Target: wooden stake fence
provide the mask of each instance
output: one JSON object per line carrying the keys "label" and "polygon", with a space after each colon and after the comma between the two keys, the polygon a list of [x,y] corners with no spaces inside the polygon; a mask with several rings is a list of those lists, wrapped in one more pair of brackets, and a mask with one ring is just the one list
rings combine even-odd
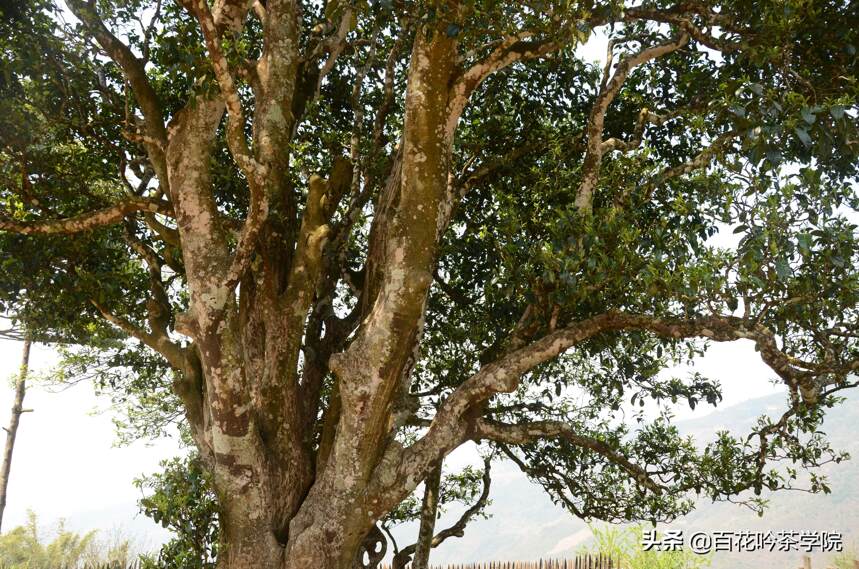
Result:
{"label": "wooden stake fence", "polygon": [[[546,559],[534,561],[497,561],[481,562],[468,564],[432,565],[429,569],[626,569],[615,560],[604,556],[583,555],[573,559]],[[141,569],[141,563],[135,562],[125,567],[117,564],[110,564],[95,566],[89,566],[85,569]],[[796,569],[812,569],[811,557],[803,556],[802,565]],[[859,560],[854,560],[853,569],[859,569]],[[391,569],[391,565],[381,565],[380,569]],[[56,567],[51,569],[76,569],[72,567],[65,568]],[[8,569],[1,562],[0,569]],[[825,569],[834,569],[830,566]]]}
{"label": "wooden stake fence", "polygon": [[[620,569],[615,560],[601,555],[594,556],[586,555],[571,559],[545,559],[534,561],[495,561],[466,564],[454,564],[445,566],[431,565],[429,569]],[[391,569],[390,565],[382,565],[380,569]]]}

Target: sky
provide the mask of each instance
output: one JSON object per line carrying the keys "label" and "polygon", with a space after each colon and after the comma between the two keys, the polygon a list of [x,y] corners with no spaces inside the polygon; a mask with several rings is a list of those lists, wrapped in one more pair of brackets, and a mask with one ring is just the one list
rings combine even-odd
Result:
{"label": "sky", "polygon": [[[140,443],[125,447],[117,447],[109,400],[96,397],[92,385],[83,383],[59,392],[51,392],[45,385],[30,384],[23,406],[34,411],[22,415],[14,450],[3,529],[7,531],[26,522],[27,510],[34,510],[46,532],[50,532],[60,519],[65,518],[69,528],[78,531],[101,529],[106,534],[121,533],[133,536],[145,550],[161,542],[167,535],[165,531],[137,512],[136,502],[141,493],[131,484],[135,477],[158,470],[158,462],[182,452],[175,440],[163,440],[148,444]],[[4,426],[8,424],[13,396],[11,381],[19,369],[22,343],[0,339],[0,422]],[[58,360],[52,349],[36,344],[31,352],[31,367],[34,372],[48,372]]]}

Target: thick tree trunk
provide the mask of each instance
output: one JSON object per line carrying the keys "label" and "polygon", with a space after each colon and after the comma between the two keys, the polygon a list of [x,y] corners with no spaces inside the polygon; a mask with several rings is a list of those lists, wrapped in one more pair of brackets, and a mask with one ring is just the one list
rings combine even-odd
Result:
{"label": "thick tree trunk", "polygon": [[[455,70],[456,40],[441,28],[416,35],[410,67],[401,157],[385,191],[396,205],[380,222],[371,256],[381,260],[377,274],[371,275],[362,323],[347,346],[329,356],[326,366],[336,379],[337,398],[318,455],[314,451],[313,417],[304,412],[317,404],[301,405],[313,386],[299,378],[301,340],[319,275],[322,250],[329,233],[330,204],[337,199],[338,175],[327,181],[313,175],[308,181],[308,197],[284,291],[273,259],[251,265],[237,297],[222,272],[230,253],[226,234],[218,229],[216,203],[205,190],[212,180],[205,166],[224,107],[202,103],[172,121],[168,169],[190,293],[189,310],[177,318],[177,329],[194,339],[204,380],[204,402],[198,443],[211,468],[221,510],[220,569],[355,569],[378,554],[382,546],[374,536],[375,523],[426,477],[432,465],[397,484],[397,491],[383,495],[374,488],[383,480],[395,483],[398,444],[393,438],[395,409],[418,344],[439,236],[446,223],[446,193],[451,143],[447,123],[450,80]],[[185,141],[199,141],[192,148]]]}
{"label": "thick tree trunk", "polygon": [[[450,144],[443,127],[447,114],[448,91],[456,53],[456,40],[439,30],[417,34],[410,63],[401,168],[400,176],[391,177],[399,183],[389,188],[397,194],[397,206],[386,220],[384,247],[378,252],[383,261],[377,292],[357,334],[345,351],[332,355],[328,364],[336,377],[341,406],[336,429],[327,457],[302,505],[290,523],[285,557],[287,568],[351,569],[361,565],[362,546],[377,520],[398,503],[403,496],[382,496],[373,489],[379,480],[394,477],[398,445],[391,437],[393,407],[420,333],[441,221],[448,169]],[[422,472],[400,486],[406,495],[427,475]]]}
{"label": "thick tree trunk", "polygon": [[22,406],[26,391],[26,381],[29,369],[29,364],[31,341],[28,337],[24,340],[21,367],[15,386],[15,395],[12,407],[9,425],[6,429],[7,434],[2,465],[0,469],[0,527],[1,527],[7,501],[7,493],[8,483],[14,446],[19,425],[20,417],[24,410]]}
{"label": "thick tree trunk", "polygon": [[271,512],[258,512],[255,520],[248,523],[247,517],[238,523],[230,518],[230,514],[226,514],[226,519],[221,519],[218,564],[218,569],[280,569],[284,567],[284,549],[278,542],[270,525],[265,520],[270,517]]}

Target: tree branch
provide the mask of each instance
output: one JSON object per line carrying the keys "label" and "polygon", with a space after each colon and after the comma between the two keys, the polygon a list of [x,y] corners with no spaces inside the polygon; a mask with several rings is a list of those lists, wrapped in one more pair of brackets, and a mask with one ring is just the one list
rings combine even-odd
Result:
{"label": "tree branch", "polygon": [[328,57],[320,69],[315,90],[315,96],[317,96],[323,80],[326,75],[333,69],[336,62],[346,46],[346,38],[350,30],[352,21],[355,16],[355,9],[350,5],[345,6],[335,33],[319,44],[318,48],[324,51],[327,49],[329,53]]}
{"label": "tree branch", "polygon": [[100,227],[118,223],[127,216],[139,212],[159,213],[165,215],[172,215],[172,209],[169,203],[160,200],[132,197],[105,208],[71,217],[62,219],[22,222],[0,219],[0,231],[29,235],[34,234],[69,234],[87,231]]}
{"label": "tree branch", "polygon": [[482,419],[475,422],[471,431],[473,440],[488,440],[509,445],[524,445],[540,439],[551,438],[561,438],[579,447],[589,449],[601,455],[622,468],[633,478],[643,486],[657,494],[662,493],[662,487],[650,477],[649,473],[643,468],[635,464],[604,442],[592,437],[575,432],[574,426],[558,421],[538,421],[521,424],[506,424]]}
{"label": "tree branch", "polygon": [[[479,420],[480,404],[495,394],[512,392],[518,387],[521,376],[541,364],[551,360],[575,345],[602,333],[636,330],[648,331],[660,336],[674,339],[700,337],[722,342],[749,339],[755,343],[763,361],[793,390],[798,390],[807,402],[814,404],[821,388],[859,369],[859,359],[839,365],[821,365],[804,361],[785,353],[777,346],[775,334],[764,326],[741,318],[717,315],[687,319],[609,312],[567,326],[506,354],[499,359],[483,367],[459,386],[444,402],[433,419],[425,436],[397,454],[397,481],[421,479],[435,461],[475,435],[473,429]],[[393,496],[407,489],[390,488]]]}
{"label": "tree branch", "polygon": [[659,45],[644,49],[620,60],[612,76],[608,80],[611,63],[612,43],[609,44],[609,52],[600,91],[592,107],[587,127],[587,149],[582,169],[582,179],[576,192],[575,207],[582,212],[591,212],[593,195],[597,184],[603,155],[606,149],[603,140],[604,119],[608,108],[617,95],[630,72],[635,68],[657,58],[671,53],[686,45],[690,36],[684,31],[678,37]]}
{"label": "tree branch", "polygon": [[167,187],[166,162],[163,149],[167,141],[167,136],[161,103],[157,94],[151,85],[146,74],[144,62],[134,55],[131,49],[110,32],[96,12],[95,2],[91,0],[67,0],[67,6],[113,61],[117,63],[128,81],[143,114],[147,140],[144,142],[162,186]]}
{"label": "tree branch", "polygon": [[532,33],[526,31],[504,38],[500,43],[488,56],[476,63],[457,77],[452,87],[450,99],[448,104],[446,133],[448,138],[452,137],[460,117],[470,97],[480,84],[492,74],[516,62],[542,57],[561,48],[565,44],[561,42],[552,40],[542,41],[531,41]]}
{"label": "tree branch", "polygon": [[660,125],[667,121],[671,115],[660,115],[651,111],[644,107],[639,113],[632,139],[627,141],[616,138],[610,138],[603,141],[601,145],[601,152],[604,154],[616,150],[627,152],[635,149],[639,147],[643,140],[643,135],[647,124]]}
{"label": "tree branch", "polygon": [[240,98],[222,47],[216,23],[206,0],[184,0],[187,9],[193,13],[199,21],[213,68],[226,106],[228,118],[227,127],[227,141],[232,155],[248,182],[250,194],[250,207],[234,255],[224,281],[227,289],[231,290],[246,271],[256,245],[257,238],[268,214],[269,200],[264,188],[267,168],[255,159],[249,147],[245,134],[245,119]]}
{"label": "tree branch", "polygon": [[253,194],[254,186],[261,186],[265,177],[265,167],[256,162],[248,146],[244,130],[245,119],[240,98],[222,47],[216,24],[207,2],[203,0],[184,0],[185,6],[199,21],[216,78],[227,109],[228,119],[227,138],[231,153],[249,182]]}
{"label": "tree branch", "polygon": [[91,303],[99,312],[103,318],[124,332],[165,357],[168,362],[174,369],[184,371],[187,365],[185,348],[169,340],[166,335],[155,331],[149,332],[137,326],[128,320],[114,314],[98,301],[91,299]]}
{"label": "tree branch", "polygon": [[705,148],[695,156],[688,161],[676,166],[666,168],[661,172],[652,180],[646,183],[644,187],[645,196],[648,200],[655,189],[670,179],[685,175],[702,168],[706,167],[738,136],[738,132],[733,130],[722,134],[717,137]]}
{"label": "tree branch", "polygon": [[658,10],[642,6],[632,7],[626,10],[625,15],[626,19],[633,19],[646,20],[677,25],[687,31],[694,40],[709,48],[717,51],[726,52],[736,51],[744,46],[743,41],[731,41],[715,37],[692,23],[688,18],[695,16],[702,18],[707,26],[718,26],[729,32],[738,33],[736,22],[729,17],[713,12],[705,5],[692,2],[680,3],[677,9]]}
{"label": "tree branch", "polygon": [[[482,492],[474,504],[467,508],[455,523],[434,535],[430,543],[430,548],[435,548],[451,537],[463,537],[466,526],[474,517],[486,507],[489,497],[491,482],[491,457],[485,457],[484,462],[484,470],[482,478]],[[414,543],[396,552],[392,563],[392,569],[404,569],[408,564],[418,545]],[[392,538],[391,534],[386,530],[387,534]]]}
{"label": "tree branch", "polygon": [[220,33],[229,32],[235,33],[241,31],[247,14],[251,7],[252,0],[216,0],[213,4],[212,15],[213,21]]}

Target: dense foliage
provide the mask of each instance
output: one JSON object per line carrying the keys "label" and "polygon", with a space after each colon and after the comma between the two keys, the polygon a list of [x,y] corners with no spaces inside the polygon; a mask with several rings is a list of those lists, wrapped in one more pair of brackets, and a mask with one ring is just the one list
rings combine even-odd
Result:
{"label": "dense foliage", "polygon": [[194,455],[162,462],[162,471],[136,480],[135,484],[144,494],[139,503],[142,513],[173,533],[174,537],[162,546],[156,558],[146,561],[144,569],[211,569],[216,567],[218,535],[217,501],[209,478],[203,468],[198,457]]}

